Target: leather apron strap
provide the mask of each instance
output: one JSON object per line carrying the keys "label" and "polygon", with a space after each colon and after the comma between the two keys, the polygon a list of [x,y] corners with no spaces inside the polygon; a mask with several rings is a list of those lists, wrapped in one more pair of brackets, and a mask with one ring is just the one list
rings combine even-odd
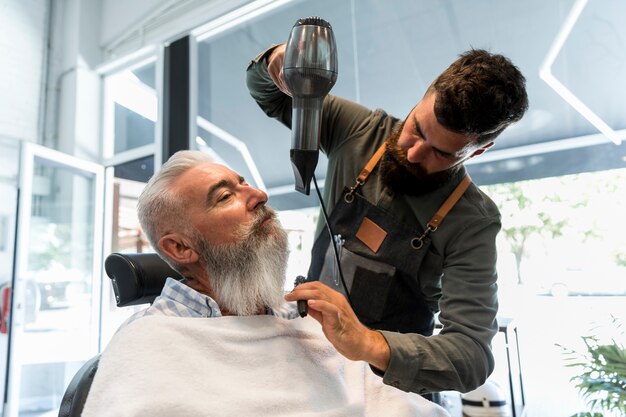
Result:
{"label": "leather apron strap", "polygon": [[429,227],[433,228],[433,232],[437,228],[443,219],[461,197],[470,185],[471,180],[468,174],[466,174],[459,184],[438,210],[428,223]]}
{"label": "leather apron strap", "polygon": [[[465,176],[434,215],[427,223],[426,231],[424,233],[419,239],[420,241],[428,234],[437,230],[442,221],[452,208],[458,201],[470,185],[471,181],[469,174],[466,174]],[[382,157],[386,149],[386,141],[378,149],[370,159],[357,178],[355,185],[349,189],[350,191],[345,198],[351,201],[352,195],[359,187],[363,185]]]}

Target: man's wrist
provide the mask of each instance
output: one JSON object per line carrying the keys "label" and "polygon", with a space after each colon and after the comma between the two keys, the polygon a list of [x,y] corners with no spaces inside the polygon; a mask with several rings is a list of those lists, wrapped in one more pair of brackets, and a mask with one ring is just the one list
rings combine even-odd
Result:
{"label": "man's wrist", "polygon": [[365,361],[382,372],[386,371],[389,365],[391,352],[389,345],[383,334],[378,331],[370,330],[367,336],[367,341],[363,359]]}

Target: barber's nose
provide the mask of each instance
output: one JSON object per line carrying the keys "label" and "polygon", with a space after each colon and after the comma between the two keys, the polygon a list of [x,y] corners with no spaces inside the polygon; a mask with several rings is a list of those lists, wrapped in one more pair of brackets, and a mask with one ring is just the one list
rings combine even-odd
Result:
{"label": "barber's nose", "polygon": [[420,163],[425,157],[428,151],[428,146],[421,140],[417,140],[406,150],[407,154],[407,160],[412,163]]}

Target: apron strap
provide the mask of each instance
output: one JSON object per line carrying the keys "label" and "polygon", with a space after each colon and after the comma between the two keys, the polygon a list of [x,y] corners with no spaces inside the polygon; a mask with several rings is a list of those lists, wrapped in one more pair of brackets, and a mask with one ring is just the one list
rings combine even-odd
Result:
{"label": "apron strap", "polygon": [[354,199],[354,194],[357,189],[364,184],[367,179],[378,163],[384,153],[386,149],[386,142],[384,142],[370,159],[360,173],[356,180],[355,184],[349,188],[349,192],[344,195],[344,200],[348,203],[352,203]]}
{"label": "apron strap", "polygon": [[[470,175],[466,174],[465,176],[427,224],[426,235],[430,232],[434,232],[448,213],[461,197],[470,185],[471,181]],[[370,159],[357,178],[356,183],[353,187],[350,188],[350,192],[345,197],[347,202],[352,202],[352,195],[359,186],[363,185],[380,160],[386,149],[386,142],[384,142]]]}
{"label": "apron strap", "polygon": [[363,184],[374,169],[378,163],[384,153],[386,149],[386,141],[378,149],[375,153],[370,159],[357,178],[357,183]]}
{"label": "apron strap", "polygon": [[456,203],[461,197],[469,186],[472,181],[467,173],[465,176],[443,204],[442,205],[428,223],[428,227],[433,231],[435,231],[441,222],[448,213]]}

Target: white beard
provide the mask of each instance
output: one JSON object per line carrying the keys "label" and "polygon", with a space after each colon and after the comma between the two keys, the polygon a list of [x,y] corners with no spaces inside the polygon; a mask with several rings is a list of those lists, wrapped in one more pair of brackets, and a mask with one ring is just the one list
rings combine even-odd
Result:
{"label": "white beard", "polygon": [[237,241],[232,244],[218,246],[212,245],[205,240],[200,245],[202,257],[206,264],[206,271],[211,283],[218,305],[232,314],[243,316],[253,315],[266,308],[278,309],[283,301],[284,287],[288,256],[288,244],[287,233],[274,218],[266,224],[260,226],[256,223],[249,227],[241,229]]}

